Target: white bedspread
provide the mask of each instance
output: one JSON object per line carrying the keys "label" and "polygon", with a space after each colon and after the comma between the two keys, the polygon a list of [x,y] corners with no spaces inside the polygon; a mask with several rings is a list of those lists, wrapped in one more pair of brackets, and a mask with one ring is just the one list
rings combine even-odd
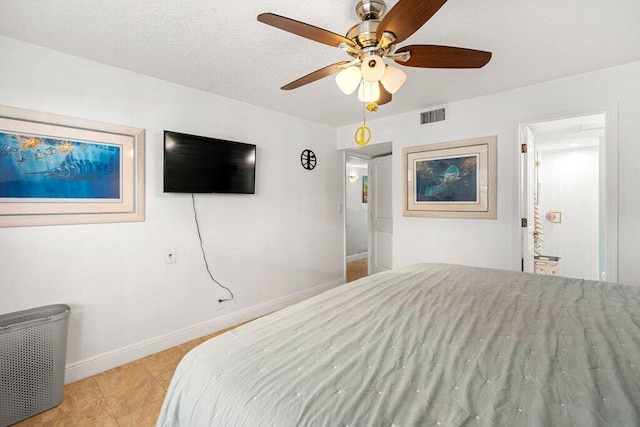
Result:
{"label": "white bedspread", "polygon": [[424,264],[378,274],[332,290],[207,341],[187,354],[178,366],[158,420],[158,426],[427,426],[431,425],[576,426],[640,425],[640,288],[589,281],[440,264]]}

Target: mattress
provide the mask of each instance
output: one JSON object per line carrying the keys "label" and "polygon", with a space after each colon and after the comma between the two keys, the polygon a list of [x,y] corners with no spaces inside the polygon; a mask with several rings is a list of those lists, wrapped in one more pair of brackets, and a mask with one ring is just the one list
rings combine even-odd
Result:
{"label": "mattress", "polygon": [[176,369],[156,425],[161,426],[395,426],[557,425],[570,426],[640,425],[640,287],[444,264],[421,264],[378,274],[339,287],[213,338],[189,352]]}

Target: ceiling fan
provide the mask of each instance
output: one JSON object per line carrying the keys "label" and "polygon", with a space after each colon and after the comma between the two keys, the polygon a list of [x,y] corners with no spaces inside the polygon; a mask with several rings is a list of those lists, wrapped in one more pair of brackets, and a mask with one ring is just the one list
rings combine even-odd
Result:
{"label": "ceiling fan", "polygon": [[357,89],[360,101],[381,105],[390,102],[393,95],[406,80],[406,74],[399,69],[385,63],[383,57],[405,66],[424,68],[480,68],[487,64],[493,55],[489,52],[455,47],[432,45],[412,45],[396,48],[396,44],[404,41],[426,23],[448,0],[401,0],[385,15],[386,5],[383,0],[360,0],[356,6],[356,13],[362,22],[355,25],[343,36],[315,26],[271,13],[264,13],[257,16],[258,21],[309,39],[344,50],[353,58],[349,61],[343,61],[329,65],[304,76],[282,87],[281,90],[291,90],[335,74],[337,84],[344,93],[351,94]]}

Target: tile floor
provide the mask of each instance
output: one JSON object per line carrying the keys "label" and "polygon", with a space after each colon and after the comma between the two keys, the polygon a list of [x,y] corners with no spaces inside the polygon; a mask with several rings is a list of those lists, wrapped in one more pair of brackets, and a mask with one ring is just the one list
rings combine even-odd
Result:
{"label": "tile floor", "polygon": [[154,426],[173,373],[178,363],[186,353],[197,345],[217,335],[239,326],[232,327],[149,356],[141,359],[65,386],[64,391],[64,400],[59,406],[15,424],[14,427],[50,426],[54,427],[58,426],[117,427],[134,426],[139,427]]}
{"label": "tile floor", "polygon": [[[178,363],[187,352],[199,344],[211,338],[241,325],[232,327],[149,356],[141,359],[65,386],[64,391],[64,400],[59,406],[17,423],[13,427],[28,427],[39,426],[56,427],[60,426],[69,427],[121,427],[130,426],[141,427],[154,426],[171,379]],[[347,282],[367,276],[367,259],[347,263]]]}

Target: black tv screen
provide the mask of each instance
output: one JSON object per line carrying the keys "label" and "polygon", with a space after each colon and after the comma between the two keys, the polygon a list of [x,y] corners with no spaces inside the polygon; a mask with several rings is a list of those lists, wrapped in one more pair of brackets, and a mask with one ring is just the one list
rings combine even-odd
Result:
{"label": "black tv screen", "polygon": [[164,131],[164,192],[171,193],[226,193],[255,194],[255,169],[256,149],[255,145],[213,138],[184,134],[170,131]]}

